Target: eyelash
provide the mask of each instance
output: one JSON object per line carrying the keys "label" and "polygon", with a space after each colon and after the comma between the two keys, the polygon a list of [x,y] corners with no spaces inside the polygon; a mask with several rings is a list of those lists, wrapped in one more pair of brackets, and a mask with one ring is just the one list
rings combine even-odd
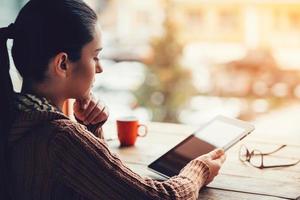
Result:
{"label": "eyelash", "polygon": [[95,61],[99,61],[100,60],[100,56],[98,55],[95,57],[94,58]]}

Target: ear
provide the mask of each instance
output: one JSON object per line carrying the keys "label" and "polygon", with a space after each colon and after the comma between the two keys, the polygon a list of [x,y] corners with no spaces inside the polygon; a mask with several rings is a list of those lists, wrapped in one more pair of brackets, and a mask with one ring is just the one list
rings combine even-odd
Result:
{"label": "ear", "polygon": [[62,78],[66,78],[70,74],[71,68],[67,53],[62,52],[58,54],[54,57],[53,64],[53,72],[58,76]]}

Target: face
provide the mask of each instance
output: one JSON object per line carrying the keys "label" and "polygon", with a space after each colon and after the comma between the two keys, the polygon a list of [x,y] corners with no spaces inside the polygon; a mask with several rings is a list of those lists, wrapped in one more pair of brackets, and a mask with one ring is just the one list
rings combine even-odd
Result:
{"label": "face", "polygon": [[81,52],[81,56],[80,60],[76,61],[77,62],[72,63],[72,73],[68,85],[68,92],[71,98],[80,99],[88,98],[92,87],[95,80],[95,73],[101,73],[103,70],[100,63],[100,53],[102,49],[101,34],[100,27],[96,27],[96,29],[93,40],[84,46]]}

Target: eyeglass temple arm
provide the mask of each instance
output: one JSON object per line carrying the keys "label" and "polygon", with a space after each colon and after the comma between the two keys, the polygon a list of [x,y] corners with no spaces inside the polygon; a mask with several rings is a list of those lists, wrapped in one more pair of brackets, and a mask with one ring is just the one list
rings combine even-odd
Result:
{"label": "eyeglass temple arm", "polygon": [[287,145],[281,145],[280,147],[270,152],[266,153],[262,153],[262,155],[269,155],[274,153],[280,150],[286,146]]}
{"label": "eyeglass temple arm", "polygon": [[270,168],[283,167],[287,167],[297,165],[299,162],[300,164],[300,160],[299,160],[296,162],[291,164],[277,165],[263,166],[258,168],[264,169],[262,168]]}

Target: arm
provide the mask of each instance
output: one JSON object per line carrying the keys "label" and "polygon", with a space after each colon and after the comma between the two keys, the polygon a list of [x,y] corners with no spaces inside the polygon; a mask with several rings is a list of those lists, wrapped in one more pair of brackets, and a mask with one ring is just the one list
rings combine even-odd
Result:
{"label": "arm", "polygon": [[108,110],[104,103],[100,101],[95,99],[95,98],[92,94],[87,98],[81,101],[77,100],[76,100],[73,106],[74,114],[76,120],[81,124],[86,126],[88,130],[92,133],[97,137],[103,139],[104,137],[103,133],[102,126],[107,120],[109,115]]}
{"label": "arm", "polygon": [[55,165],[59,176],[64,183],[78,192],[82,195],[91,199],[144,199],[196,199],[198,195],[198,191],[203,185],[209,175],[208,167],[201,160],[193,160],[184,168],[178,176],[173,177],[166,181],[162,182],[156,181],[148,178],[144,179],[137,174],[133,172],[122,163],[120,159],[111,153],[104,141],[95,137],[80,126],[76,126],[71,122],[67,120],[61,120],[57,126],[62,127],[60,131],[56,133],[50,144],[50,156]]}
{"label": "arm", "polygon": [[83,121],[82,121],[79,119],[74,115],[77,122],[81,124],[82,125],[86,126],[88,130],[89,131],[95,135],[97,137],[101,139],[104,139],[104,135],[102,127],[105,122],[106,122],[106,120],[102,122],[100,122],[96,124],[92,124],[84,125]]}

